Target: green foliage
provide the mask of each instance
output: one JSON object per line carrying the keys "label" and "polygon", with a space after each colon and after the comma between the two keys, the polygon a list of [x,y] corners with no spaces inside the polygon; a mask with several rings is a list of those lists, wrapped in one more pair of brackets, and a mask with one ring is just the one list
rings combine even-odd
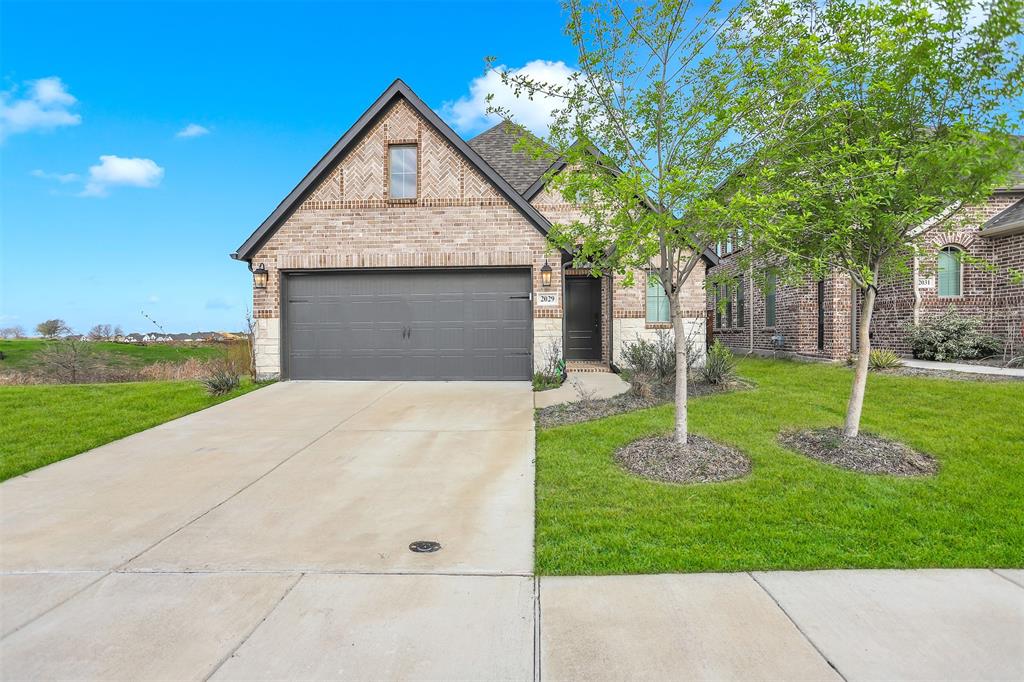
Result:
{"label": "green foliage", "polygon": [[[115,364],[119,363],[133,367],[140,367],[158,362],[176,362],[194,358],[206,360],[218,358],[226,352],[224,344],[197,344],[193,345],[164,343],[134,344],[98,341],[91,343],[91,347]],[[28,338],[24,339],[0,339],[0,350],[7,358],[0,363],[0,371],[6,368],[31,371],[37,368],[39,364],[38,353],[49,343],[43,339]]]}
{"label": "green foliage", "polygon": [[890,350],[884,349],[870,350],[869,359],[869,367],[873,370],[884,370],[897,368],[903,365],[902,358],[896,353]]}
{"label": "green foliage", "polygon": [[243,384],[236,392],[220,397],[209,397],[197,381],[183,382],[153,382],[122,384],[49,385],[0,387],[0,481],[10,478],[220,402],[259,387],[250,383]]}
{"label": "green foliage", "polygon": [[741,375],[757,384],[755,389],[697,398],[688,404],[693,432],[740,449],[753,460],[752,475],[731,483],[681,486],[642,480],[626,473],[613,462],[614,450],[636,439],[669,432],[674,424],[671,404],[576,425],[539,430],[537,440],[536,573],[548,575],[668,573],[715,571],[1024,566],[1024,527],[1015,513],[1024,497],[1024,464],[1014,443],[1024,442],[1024,425],[1018,412],[1024,401],[1024,384],[1017,382],[976,382],[870,374],[863,428],[935,456],[941,464],[938,475],[926,481],[843,472],[787,450],[776,440],[782,429],[830,427],[840,423],[852,372],[841,366],[745,358],[738,363]]}
{"label": "green foliage", "polygon": [[961,315],[952,307],[941,315],[910,328],[908,334],[909,341],[914,357],[926,360],[945,361],[983,358],[997,354],[1003,349],[1000,340],[977,330],[980,324],[978,320]]}
{"label": "green foliage", "polygon": [[652,380],[662,382],[666,381],[674,377],[676,368],[676,352],[673,338],[666,330],[659,330],[654,338],[650,339],[638,337],[635,341],[624,341],[622,351],[622,356],[624,367],[629,373],[632,378],[642,378],[646,381]]}
{"label": "green foliage", "polygon": [[532,379],[533,391],[542,391],[557,388],[561,385],[561,380],[560,376],[554,375],[550,375],[540,372],[534,372]]}
{"label": "green foliage", "polygon": [[211,396],[221,396],[229,394],[238,388],[240,384],[239,371],[227,359],[216,363],[213,363],[208,374],[200,379],[200,381]]}
{"label": "green foliage", "polygon": [[736,360],[731,350],[719,340],[716,340],[708,351],[705,363],[701,369],[701,375],[708,384],[721,385],[732,383],[736,378]]}

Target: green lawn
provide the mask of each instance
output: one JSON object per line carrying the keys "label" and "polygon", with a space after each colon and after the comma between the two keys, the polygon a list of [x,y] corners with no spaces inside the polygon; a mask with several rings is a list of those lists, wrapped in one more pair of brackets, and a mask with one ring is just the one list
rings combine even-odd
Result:
{"label": "green lawn", "polygon": [[[218,344],[211,344],[190,346],[182,344],[157,343],[144,345],[109,342],[94,342],[89,346],[102,352],[111,354],[114,358],[133,366],[141,366],[163,361],[172,362],[184,361],[190,358],[209,359],[222,356],[225,351],[225,346]],[[43,338],[0,340],[0,350],[5,357],[0,363],[0,370],[7,369],[29,370],[33,367],[35,355],[47,342]]]}
{"label": "green lawn", "polygon": [[617,447],[646,435],[671,432],[673,408],[666,406],[577,425],[539,431],[537,469],[536,571],[555,575],[880,567],[1022,567],[1024,558],[1024,382],[977,382],[871,375],[862,428],[902,441],[937,457],[942,469],[932,479],[914,480],[859,474],[836,469],[785,450],[775,441],[780,428],[841,425],[852,374],[846,368],[784,361],[748,360],[740,362],[740,374],[756,382],[757,389],[690,400],[691,431],[737,446],[751,457],[754,469],[748,478],[727,483],[681,486],[651,482],[623,473],[611,459]]}
{"label": "green lawn", "polygon": [[148,382],[117,384],[43,385],[0,387],[0,481],[66,458],[103,444],[251,391],[258,386],[247,383],[229,396],[211,398],[197,381],[173,382]]}

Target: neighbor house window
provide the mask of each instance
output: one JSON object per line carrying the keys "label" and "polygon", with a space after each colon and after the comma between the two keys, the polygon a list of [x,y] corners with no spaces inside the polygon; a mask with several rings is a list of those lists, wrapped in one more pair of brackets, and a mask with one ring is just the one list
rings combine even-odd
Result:
{"label": "neighbor house window", "polygon": [[664,288],[661,283],[659,276],[655,272],[648,273],[647,283],[646,306],[646,321],[650,323],[663,323],[670,322],[670,303]]}
{"label": "neighbor house window", "polygon": [[961,295],[962,273],[961,251],[955,247],[946,247],[940,250],[938,260],[938,295],[945,297],[956,297]]}
{"label": "neighbor house window", "polygon": [[741,327],[745,326],[745,296],[743,280],[741,275],[737,288],[737,326]]}
{"label": "neighbor house window", "polygon": [[733,304],[731,287],[728,285],[725,286],[726,310],[725,308],[726,327],[731,329],[733,322]]}
{"label": "neighbor house window", "polygon": [[765,323],[766,327],[774,327],[776,323],[776,274],[770,271],[766,276],[765,303]]}
{"label": "neighbor house window", "polygon": [[715,307],[715,320],[714,325],[717,330],[722,327],[722,309],[720,304],[722,297],[722,285],[717,285],[715,288],[715,295],[714,299]]}
{"label": "neighbor house window", "polygon": [[403,144],[389,146],[389,191],[391,199],[414,199],[417,195],[417,150],[416,145],[410,145]]}

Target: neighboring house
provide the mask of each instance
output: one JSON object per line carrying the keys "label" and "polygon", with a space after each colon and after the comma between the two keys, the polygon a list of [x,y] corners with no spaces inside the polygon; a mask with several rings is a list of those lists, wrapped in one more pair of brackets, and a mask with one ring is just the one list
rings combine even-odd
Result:
{"label": "neighboring house", "polygon": [[[599,368],[620,359],[623,343],[669,325],[663,293],[638,272],[632,287],[625,287],[621,276],[597,278],[570,268],[571,256],[552,247],[545,238],[552,223],[577,215],[576,208],[546,190],[542,177],[551,166],[514,151],[515,135],[502,124],[464,142],[399,79],[382,94],[233,255],[253,268],[256,364],[259,375],[309,379],[466,379],[525,380],[542,367],[551,344],[558,344],[567,360],[589,361]],[[703,261],[688,286],[686,318],[694,335],[704,337]]]}
{"label": "neighboring house", "polygon": [[[1024,341],[1024,285],[1014,282],[1010,273],[1024,271],[1024,175],[1017,174],[1007,187],[997,189],[985,203],[967,208],[962,217],[925,235],[926,252],[909,266],[910,272],[883,283],[878,292],[871,325],[872,346],[909,356],[908,329],[951,308],[980,321],[982,330],[1019,349]],[[856,352],[856,320],[860,297],[846,276],[837,272],[821,281],[807,280],[806,284],[762,287],[751,283],[750,271],[740,273],[735,286],[713,288],[708,293],[707,303],[714,336],[738,352],[773,351],[842,361]],[[742,243],[718,245],[721,260],[717,268],[735,272]],[[980,258],[995,267],[989,269],[962,261],[962,252]],[[757,272],[755,279],[762,281],[767,273]]]}

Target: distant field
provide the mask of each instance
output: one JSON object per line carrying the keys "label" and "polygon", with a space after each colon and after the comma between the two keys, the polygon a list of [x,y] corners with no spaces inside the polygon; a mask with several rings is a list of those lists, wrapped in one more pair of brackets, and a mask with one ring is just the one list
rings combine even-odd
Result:
{"label": "distant field", "polygon": [[[225,346],[221,344],[188,345],[163,343],[139,344],[130,344],[110,342],[93,342],[92,347],[129,366],[139,367],[158,362],[175,362],[184,361],[190,358],[209,359],[221,356],[225,351]],[[24,339],[0,340],[0,350],[6,358],[0,361],[0,372],[5,369],[30,370],[35,366],[35,355],[49,342],[40,338]]]}

